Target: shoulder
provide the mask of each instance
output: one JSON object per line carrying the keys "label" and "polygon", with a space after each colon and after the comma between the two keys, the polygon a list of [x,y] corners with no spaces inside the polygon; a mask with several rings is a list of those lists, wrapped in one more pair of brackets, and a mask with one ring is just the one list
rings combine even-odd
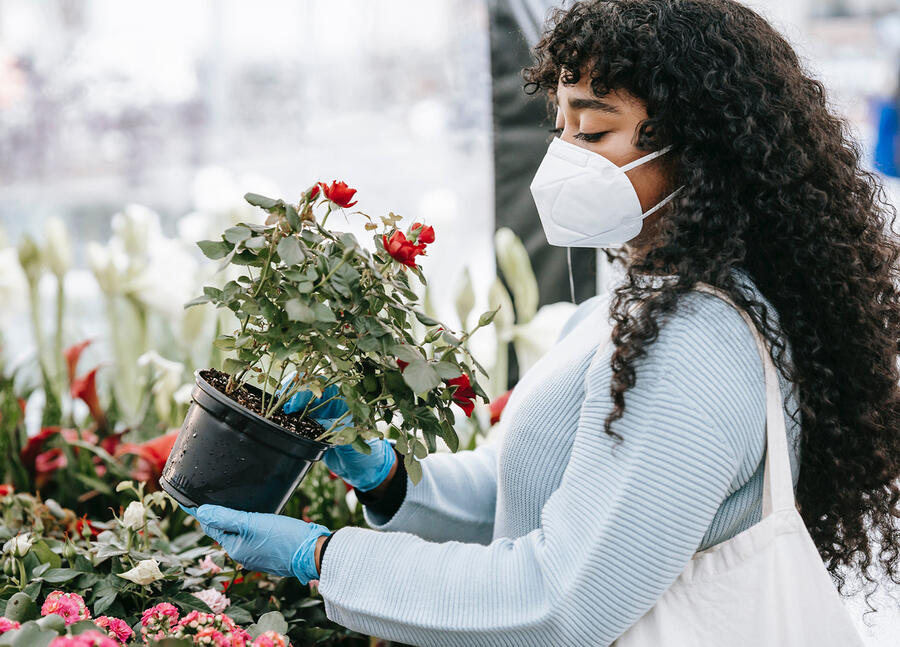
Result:
{"label": "shoulder", "polygon": [[563,339],[567,335],[582,321],[589,316],[599,313],[601,308],[606,308],[608,311],[609,298],[609,294],[602,294],[590,298],[579,304],[563,326],[557,339],[557,342]]}

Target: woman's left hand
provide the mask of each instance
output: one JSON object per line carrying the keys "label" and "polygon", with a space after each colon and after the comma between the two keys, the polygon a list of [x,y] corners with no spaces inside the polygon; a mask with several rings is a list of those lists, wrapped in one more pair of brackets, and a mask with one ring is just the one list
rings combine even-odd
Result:
{"label": "woman's left hand", "polygon": [[204,532],[221,545],[231,558],[251,570],[261,571],[281,576],[296,576],[303,585],[319,577],[315,562],[316,543],[319,537],[332,533],[324,526],[281,515],[241,511],[221,506],[205,504],[195,508],[181,507],[198,520]]}

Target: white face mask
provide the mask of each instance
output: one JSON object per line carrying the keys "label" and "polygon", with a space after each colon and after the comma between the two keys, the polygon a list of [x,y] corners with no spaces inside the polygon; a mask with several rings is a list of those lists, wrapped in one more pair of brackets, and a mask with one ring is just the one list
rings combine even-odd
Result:
{"label": "white face mask", "polygon": [[669,202],[681,188],[677,189],[647,211],[643,212],[636,192],[625,172],[649,161],[667,152],[671,146],[648,154],[622,167],[617,166],[606,157],[555,137],[549,146],[546,154],[535,175],[530,187],[548,243],[555,246],[604,247],[624,244],[640,233],[644,219]]}

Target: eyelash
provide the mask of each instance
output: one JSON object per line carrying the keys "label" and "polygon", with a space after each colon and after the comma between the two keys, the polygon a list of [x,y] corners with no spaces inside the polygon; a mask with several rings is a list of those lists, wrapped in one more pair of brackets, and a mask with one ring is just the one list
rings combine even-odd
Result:
{"label": "eyelash", "polygon": [[[574,136],[577,139],[588,142],[597,142],[609,131],[604,131],[599,133],[579,133]],[[557,136],[561,135],[563,128],[554,128],[549,130],[549,132]]]}

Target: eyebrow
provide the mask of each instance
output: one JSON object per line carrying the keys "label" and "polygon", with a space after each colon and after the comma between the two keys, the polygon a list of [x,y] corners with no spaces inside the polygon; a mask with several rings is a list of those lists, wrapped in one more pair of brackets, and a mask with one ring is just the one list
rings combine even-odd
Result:
{"label": "eyebrow", "polygon": [[595,110],[612,114],[621,114],[621,110],[615,106],[614,106],[599,99],[592,98],[588,99],[584,98],[574,98],[568,100],[569,107],[574,110],[579,110],[584,109],[591,110]]}

